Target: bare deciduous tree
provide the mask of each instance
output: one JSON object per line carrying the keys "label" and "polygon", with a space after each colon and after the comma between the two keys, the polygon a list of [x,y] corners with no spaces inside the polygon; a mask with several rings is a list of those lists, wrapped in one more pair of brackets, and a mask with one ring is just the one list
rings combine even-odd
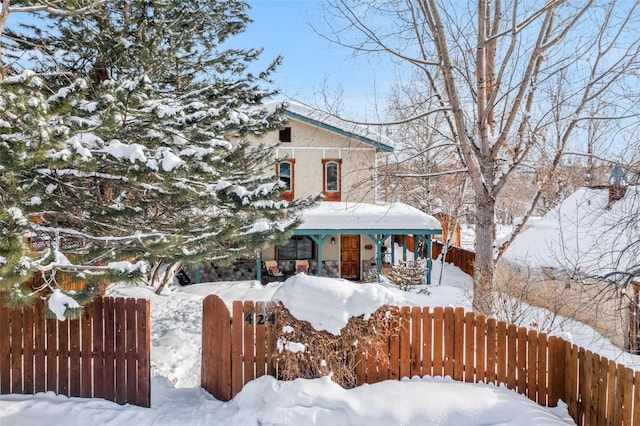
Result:
{"label": "bare deciduous tree", "polygon": [[534,211],[536,204],[554,178],[556,169],[575,138],[580,139],[584,132],[581,124],[590,120],[628,119],[629,112],[638,105],[627,85],[635,79],[640,65],[639,8],[637,2],[549,0],[525,1],[478,0],[472,3],[430,0],[330,0],[325,18],[331,29],[327,37],[358,52],[388,55],[394,62],[417,70],[423,76],[424,88],[438,100],[438,108],[447,110],[445,121],[449,138],[457,144],[469,176],[475,199],[476,251],[474,296],[473,305],[478,312],[489,314],[495,312],[493,293],[495,289],[494,265],[501,252],[496,243],[495,221],[496,203],[510,175],[533,158],[545,157],[549,165],[547,172],[538,176],[525,219]]}

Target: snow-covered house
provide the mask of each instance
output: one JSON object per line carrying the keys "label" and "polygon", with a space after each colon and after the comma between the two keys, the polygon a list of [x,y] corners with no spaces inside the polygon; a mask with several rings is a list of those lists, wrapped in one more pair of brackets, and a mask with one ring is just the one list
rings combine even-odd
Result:
{"label": "snow-covered house", "polygon": [[636,314],[638,303],[637,278],[640,274],[640,187],[613,182],[613,185],[580,189],[567,198],[514,240],[497,265],[497,282],[501,290],[534,305],[549,308],[551,312],[578,320],[591,326],[620,347],[636,350],[638,346],[638,327]]}
{"label": "snow-covered house", "polygon": [[[247,260],[244,268],[235,267],[234,276],[229,276],[229,269],[217,268],[211,276],[200,277],[204,280],[239,278],[242,273],[264,280],[281,279],[302,269],[310,274],[361,280],[370,269],[380,268],[382,253],[394,235],[412,235],[424,241],[441,232],[440,223],[433,217],[402,203],[385,204],[378,202],[376,192],[378,165],[383,156],[394,151],[392,144],[388,138],[364,126],[348,122],[329,114],[298,103],[288,102],[284,114],[288,121],[283,128],[251,141],[257,144],[277,144],[274,162],[275,172],[289,189],[283,195],[284,199],[322,194],[323,200],[319,206],[303,214],[303,222],[287,244],[263,249],[253,267]],[[266,106],[275,108],[275,104]]]}

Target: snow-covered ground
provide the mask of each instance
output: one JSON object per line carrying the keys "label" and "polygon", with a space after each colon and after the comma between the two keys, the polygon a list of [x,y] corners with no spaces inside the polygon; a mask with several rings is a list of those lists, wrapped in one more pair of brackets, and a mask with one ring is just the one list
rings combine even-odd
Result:
{"label": "snow-covered ground", "polygon": [[[230,402],[218,401],[200,387],[200,358],[202,298],[214,292],[229,304],[234,300],[282,300],[297,317],[310,321],[314,327],[334,331],[351,316],[373,311],[384,303],[423,306],[470,306],[471,284],[469,277],[450,265],[444,264],[442,285],[431,285],[430,295],[404,292],[385,284],[355,284],[347,281],[298,275],[282,283],[272,283],[264,287],[255,281],[199,284],[181,288],[161,296],[155,295],[149,288],[116,286],[109,289],[110,296],[145,297],[151,300],[152,330],[152,407],[148,409],[127,405],[123,406],[100,399],[69,398],[48,393],[33,395],[0,395],[0,425],[137,425],[477,425],[538,425],[573,424],[563,404],[551,409],[542,407],[501,386],[459,383],[447,378],[407,378],[402,381],[388,381],[346,390],[326,378],[282,382],[267,376],[252,381]],[[620,362],[622,353],[586,327],[566,320],[558,333]],[[630,366],[640,366],[640,357],[627,355],[623,359]],[[434,274],[440,275],[440,262],[434,262]]]}

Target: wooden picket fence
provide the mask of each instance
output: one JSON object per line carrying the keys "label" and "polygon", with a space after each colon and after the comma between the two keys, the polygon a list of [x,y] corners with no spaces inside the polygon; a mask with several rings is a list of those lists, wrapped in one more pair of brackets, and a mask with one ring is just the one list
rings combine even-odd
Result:
{"label": "wooden picket fence", "polygon": [[[454,246],[450,246],[447,250],[447,254],[445,258],[445,262],[454,264],[454,265],[467,274],[473,277],[474,275],[475,252],[467,250]],[[444,249],[444,245],[437,241],[432,241],[432,258],[435,259],[441,254]]]}
{"label": "wooden picket fence", "polygon": [[0,306],[0,393],[32,394],[48,391],[73,397],[102,398],[121,404],[129,403],[145,407],[150,407],[150,301],[142,299],[99,297],[86,306],[78,319],[60,321],[45,314],[46,308],[41,300],[30,308],[11,310]]}
{"label": "wooden picket fence", "polygon": [[[640,373],[618,365],[558,338],[475,314],[462,308],[390,308],[399,318],[400,332],[389,339],[386,352],[360,353],[356,368],[357,384],[417,376],[449,376],[458,381],[502,384],[544,406],[555,407],[560,399],[567,403],[570,414],[578,425],[640,425]],[[218,399],[227,401],[233,398],[247,382],[266,374],[276,377],[278,371],[274,324],[276,320],[269,304],[234,301],[231,314],[223,301],[215,295],[209,295],[203,301],[202,370],[202,387]]]}

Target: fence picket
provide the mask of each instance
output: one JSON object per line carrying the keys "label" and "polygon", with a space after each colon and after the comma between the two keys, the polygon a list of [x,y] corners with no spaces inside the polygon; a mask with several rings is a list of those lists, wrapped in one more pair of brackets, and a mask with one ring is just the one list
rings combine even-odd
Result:
{"label": "fence picket", "polygon": [[527,340],[528,344],[527,359],[527,375],[526,379],[527,383],[527,395],[533,402],[537,401],[537,376],[536,371],[538,350],[537,349],[538,344],[537,333],[533,330],[529,330]]}
{"label": "fence picket", "polygon": [[22,362],[23,388],[23,393],[34,393],[34,345],[35,341],[34,336],[34,308],[32,305],[31,307],[27,307],[22,310],[23,321],[22,340],[22,346],[23,358]]}
{"label": "fence picket", "polygon": [[444,313],[443,308],[438,307],[434,309],[433,316],[434,319],[433,324],[433,362],[433,376],[443,376],[443,321]]}
{"label": "fence picket", "polygon": [[486,361],[485,370],[486,382],[498,385],[496,381],[496,356],[497,334],[497,326],[495,318],[490,318],[487,320],[486,335]]}
{"label": "fence picket", "polygon": [[421,330],[422,322],[422,314],[423,310],[419,307],[413,307],[411,310],[411,334],[410,343],[411,347],[410,362],[410,376],[423,376],[422,357],[421,353],[422,345],[422,334]]}
{"label": "fence picket", "polygon": [[111,400],[115,400],[115,375],[114,371],[115,363],[115,346],[116,342],[115,319],[115,299],[105,299],[103,307],[104,309],[103,313],[105,318],[104,325],[104,353],[103,398]]}
{"label": "fence picket", "polygon": [[126,327],[125,304],[123,298],[116,298],[115,303],[115,374],[115,401],[120,404],[124,404],[126,400],[126,361],[125,357],[126,351]]}
{"label": "fence picket", "polygon": [[0,394],[7,394],[11,392],[10,359],[10,328],[6,325],[10,324],[10,313],[9,309],[1,308],[0,311],[0,325],[4,325],[6,326],[0,327]]}
{"label": "fence picket", "polygon": [[602,426],[606,425],[607,405],[608,404],[607,397],[607,390],[610,385],[608,375],[608,360],[602,356],[599,361],[598,370],[599,382],[598,397],[598,410],[596,422],[598,426]]}
{"label": "fence picket", "polygon": [[540,332],[538,335],[537,347],[538,347],[536,370],[537,374],[537,395],[536,402],[541,405],[548,406],[547,398],[548,394],[547,383],[547,372],[548,370],[547,365],[548,343],[546,334]]}
{"label": "fence picket", "polygon": [[444,363],[444,376],[449,376],[453,378],[454,374],[453,366],[454,350],[454,343],[455,323],[454,310],[450,307],[446,307],[444,310],[444,357],[443,361]]}
{"label": "fence picket", "polygon": [[46,367],[47,373],[47,379],[46,390],[49,391],[58,392],[58,363],[57,359],[58,355],[58,350],[57,346],[58,338],[58,320],[50,317],[46,319],[47,341],[47,350],[46,348],[47,359]]}
{"label": "fence picket", "polygon": [[622,425],[627,426],[633,426],[632,420],[633,390],[633,372],[630,368],[621,366],[618,368],[618,372],[620,375],[623,390],[622,391],[623,396],[622,399],[623,403],[622,412]]}
{"label": "fence picket", "polygon": [[522,395],[526,395],[527,371],[527,332],[525,328],[521,327],[517,331],[517,392]]}
{"label": "fence picket", "polygon": [[475,382],[475,349],[477,346],[475,342],[475,314],[472,312],[467,312],[464,319],[465,333],[465,345],[464,378],[464,382]]}
{"label": "fence picket", "polygon": [[453,378],[458,381],[462,381],[464,377],[464,353],[465,349],[464,336],[464,308],[455,308],[454,314],[453,359]]}
{"label": "fence picket", "polygon": [[399,378],[410,377],[410,352],[411,344],[410,340],[411,326],[410,308],[405,306],[400,309],[401,329],[400,328],[399,367]]}
{"label": "fence picket", "polygon": [[106,333],[107,313],[104,305],[106,301],[102,298],[95,298],[91,305],[92,315],[92,341],[93,353],[95,354],[92,365],[93,369],[93,395],[97,398],[105,398],[106,373],[105,369]]}
{"label": "fence picket", "polygon": [[397,316],[398,320],[400,323],[400,329],[398,333],[393,333],[389,340],[389,363],[388,370],[389,372],[388,379],[395,380],[401,379],[400,374],[400,335],[402,328],[402,320],[399,308],[392,309],[393,314]]}
{"label": "fence picket", "polygon": [[93,396],[92,387],[92,367],[91,363],[92,355],[91,351],[92,345],[92,329],[91,331],[92,323],[91,312],[92,306],[90,305],[85,307],[81,316],[81,329],[80,333],[81,337],[81,370],[81,379],[80,396],[86,398],[90,398]]}
{"label": "fence picket", "polygon": [[633,411],[632,420],[631,424],[635,425],[640,424],[640,393],[638,390],[638,386],[640,383],[640,372],[636,371],[634,374],[633,383]]}
{"label": "fence picket", "polygon": [[255,310],[255,306],[253,301],[246,301],[243,305],[243,342],[242,346],[243,380],[243,385],[247,383],[255,378],[254,370],[255,360],[255,331],[256,323],[258,320]]}
{"label": "fence picket", "polygon": [[433,317],[429,307],[425,307],[423,313],[422,336],[422,375],[433,376],[432,353],[432,341]]}
{"label": "fence picket", "polygon": [[497,363],[497,380],[496,384],[506,384],[507,380],[507,340],[506,323],[501,321],[497,325],[496,359]]}
{"label": "fence picket", "polygon": [[513,324],[509,324],[507,328],[507,375],[506,384],[508,389],[515,391],[517,390],[516,384],[517,384],[517,360],[516,356],[517,352],[517,327]]}
{"label": "fence picket", "polygon": [[486,382],[486,366],[485,362],[486,342],[486,318],[482,315],[478,315],[476,318],[476,382]]}
{"label": "fence picket", "polygon": [[80,368],[81,367],[80,360],[80,320],[78,319],[68,320],[69,326],[69,396],[76,397],[80,397],[80,385],[81,381]]}
{"label": "fence picket", "polygon": [[242,302],[234,301],[232,306],[231,335],[231,373],[232,395],[237,394],[242,389],[243,383],[243,365],[242,360],[243,354],[242,350],[243,336],[243,306]]}
{"label": "fence picket", "polygon": [[22,359],[21,355],[23,342],[22,339],[22,311],[18,309],[15,309],[10,311],[10,323],[11,343],[10,347],[11,383],[12,392],[19,393],[23,393],[22,378]]}
{"label": "fence picket", "polygon": [[265,330],[271,320],[265,302],[257,302],[255,305],[255,310],[258,314],[263,315],[264,324],[256,326],[256,332],[255,336],[256,342],[255,360],[256,368],[255,373],[256,377],[264,376],[266,369],[266,335]]}
{"label": "fence picket", "polygon": [[136,380],[137,376],[137,364],[136,355],[138,351],[136,315],[136,303],[135,299],[128,298],[125,302],[124,306],[126,314],[126,330],[125,337],[126,343],[125,347],[126,367],[126,401],[135,401],[137,397],[137,390],[138,384]]}
{"label": "fence picket", "polygon": [[33,393],[44,392],[46,384],[46,367],[46,334],[43,303],[44,302],[40,301],[34,303],[33,310],[34,334],[34,351],[33,355],[34,361],[34,386]]}

